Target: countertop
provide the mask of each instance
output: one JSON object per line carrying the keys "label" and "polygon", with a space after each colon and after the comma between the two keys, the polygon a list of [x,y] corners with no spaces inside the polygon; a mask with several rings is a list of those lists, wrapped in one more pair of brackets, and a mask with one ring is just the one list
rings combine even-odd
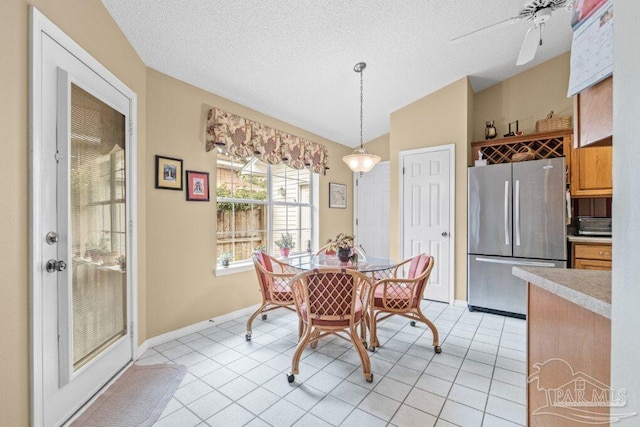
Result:
{"label": "countertop", "polygon": [[534,267],[513,267],[512,273],[518,277],[558,296],[604,317],[611,319],[611,271],[606,271]]}
{"label": "countertop", "polygon": [[576,242],[600,244],[612,244],[612,238],[610,237],[587,236],[583,235],[568,235],[567,238],[569,242]]}

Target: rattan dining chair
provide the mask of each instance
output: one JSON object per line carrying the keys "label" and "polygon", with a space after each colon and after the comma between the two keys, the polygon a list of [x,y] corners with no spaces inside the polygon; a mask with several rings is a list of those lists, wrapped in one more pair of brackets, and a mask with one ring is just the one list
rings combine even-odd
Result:
{"label": "rattan dining chair", "polygon": [[356,271],[342,268],[322,268],[301,273],[294,277],[291,285],[298,314],[303,326],[303,332],[292,359],[292,369],[288,376],[288,381],[292,383],[299,372],[299,364],[300,358],[307,344],[316,344],[318,340],[332,334],[352,342],[361,360],[363,374],[367,382],[373,382],[373,375],[369,358],[366,348],[362,341],[366,338],[358,336],[357,327],[360,323],[365,321],[366,311],[372,283],[370,278],[363,274]]}
{"label": "rattan dining chair", "polygon": [[[246,329],[246,340],[250,342],[252,333],[252,324],[255,318],[262,313],[262,320],[267,320],[267,311],[284,308],[295,312],[293,297],[289,283],[290,281],[300,270],[276,259],[261,251],[256,251],[253,255],[253,260],[258,279],[259,287],[262,297],[262,303],[256,311],[248,318]],[[299,328],[299,335],[302,327],[300,323]]]}
{"label": "rattan dining chair", "polygon": [[[374,285],[372,304],[370,306],[369,322],[371,337],[370,348],[373,352],[379,345],[376,331],[378,322],[395,315],[400,315],[411,319],[411,325],[415,326],[417,321],[425,323],[430,329],[432,333],[434,350],[437,354],[441,352],[438,331],[435,325],[425,316],[420,307],[421,300],[435,262],[433,257],[425,254],[421,254],[401,262],[393,269],[393,277],[387,278],[377,281]],[[398,276],[408,264],[408,271],[405,278]]]}

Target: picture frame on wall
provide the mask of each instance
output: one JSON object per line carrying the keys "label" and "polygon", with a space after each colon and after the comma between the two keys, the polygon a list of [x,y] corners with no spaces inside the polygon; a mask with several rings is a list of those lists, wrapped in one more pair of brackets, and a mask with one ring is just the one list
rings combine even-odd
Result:
{"label": "picture frame on wall", "polygon": [[186,201],[203,201],[207,202],[210,200],[209,177],[209,172],[192,171],[188,170],[186,172],[186,184],[187,186]]}
{"label": "picture frame on wall", "polygon": [[183,172],[183,161],[180,159],[157,155],[155,157],[155,188],[160,189],[178,190],[183,191],[183,182],[182,178]]}
{"label": "picture frame on wall", "polygon": [[347,205],[347,187],[345,184],[333,183],[329,183],[329,208],[337,208],[346,209]]}

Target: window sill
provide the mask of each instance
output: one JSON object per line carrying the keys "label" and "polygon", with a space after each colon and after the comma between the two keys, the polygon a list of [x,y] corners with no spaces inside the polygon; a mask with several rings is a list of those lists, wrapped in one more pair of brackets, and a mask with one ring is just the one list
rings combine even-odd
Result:
{"label": "window sill", "polygon": [[[248,261],[239,262],[228,267],[223,267],[217,264],[214,270],[214,274],[216,277],[225,276],[248,271],[252,270],[254,268],[252,260],[246,260]],[[279,256],[275,256],[276,259],[283,262],[286,262],[291,259],[296,259],[311,256],[308,252],[293,254],[287,258],[284,258]]]}
{"label": "window sill", "polygon": [[253,270],[253,262],[247,261],[225,267],[219,266],[218,264],[214,270],[214,275],[217,277],[230,275],[243,272]]}

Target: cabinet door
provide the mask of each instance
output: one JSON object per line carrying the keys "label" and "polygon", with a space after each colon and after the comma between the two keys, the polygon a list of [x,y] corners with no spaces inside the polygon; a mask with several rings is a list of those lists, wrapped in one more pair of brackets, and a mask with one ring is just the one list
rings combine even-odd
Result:
{"label": "cabinet door", "polygon": [[575,261],[574,268],[578,269],[597,270],[611,270],[611,261],[594,260],[586,259],[580,259],[576,258]]}
{"label": "cabinet door", "polygon": [[586,89],[576,96],[574,103],[575,114],[576,118],[575,123],[576,142],[576,147],[582,147],[611,138],[613,127],[612,102],[613,93],[612,86],[613,77],[610,77],[591,87]]}
{"label": "cabinet door", "polygon": [[612,197],[612,146],[599,146],[597,147],[589,147],[579,148],[572,150],[571,187],[571,193],[573,197]]}

